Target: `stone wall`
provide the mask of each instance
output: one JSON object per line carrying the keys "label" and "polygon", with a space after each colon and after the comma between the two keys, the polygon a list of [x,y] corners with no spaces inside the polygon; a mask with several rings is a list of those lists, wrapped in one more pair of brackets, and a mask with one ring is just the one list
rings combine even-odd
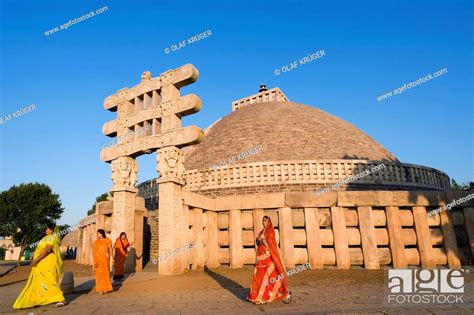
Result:
{"label": "stone wall", "polygon": [[[380,188],[387,189],[399,187],[403,190],[445,190],[450,189],[449,177],[444,173],[435,169],[416,165],[383,161],[351,160],[293,160],[295,161],[257,162],[231,165],[223,169],[191,170],[186,171],[186,190],[198,193],[205,193],[213,189],[217,194],[220,190],[224,193],[231,189],[243,188],[247,190],[252,186],[267,192],[271,192],[280,187],[304,187],[311,188],[328,187],[336,183],[340,183],[342,187],[350,189],[358,189],[362,188],[375,190]],[[355,179],[355,175],[360,177]]]}
{"label": "stone wall", "polygon": [[257,103],[275,101],[288,101],[288,99],[284,93],[278,88],[273,88],[268,90],[265,90],[254,95],[232,102],[232,111],[234,111],[245,106]]}
{"label": "stone wall", "polygon": [[[80,264],[93,265],[93,258],[92,251],[93,243],[97,238],[97,229],[104,229],[106,236],[114,243],[123,229],[114,229],[114,220],[117,221],[120,216],[114,216],[113,207],[114,200],[110,196],[108,200],[97,203],[95,213],[86,217],[80,221],[80,227],[77,234],[78,240],[78,245],[76,258],[76,262]],[[144,206],[145,202],[143,198],[137,196],[133,207],[133,213],[134,217],[127,217],[133,224],[133,234],[128,231],[129,241],[134,240],[134,248],[135,258],[130,255],[125,266],[126,273],[131,270],[136,271],[141,271],[143,263],[141,259],[147,259],[149,250],[144,245],[144,240],[146,243],[146,227],[144,223],[146,222],[147,212]],[[143,256],[144,246],[147,251]]]}
{"label": "stone wall", "polygon": [[149,180],[138,185],[139,193],[137,194],[145,199],[145,206],[147,210],[154,210],[158,209],[159,200],[158,197],[159,186],[155,179]]}
{"label": "stone wall", "polygon": [[[363,266],[368,269],[375,269],[385,265],[401,268],[410,266],[459,268],[463,264],[473,264],[474,240],[474,198],[448,211],[443,211],[430,217],[426,213],[474,192],[416,191],[373,191],[349,191],[329,192],[317,197],[313,192],[287,192],[220,196],[215,198],[184,191],[184,221],[187,228],[186,244],[195,243],[195,248],[181,253],[190,269],[227,265],[236,268],[255,263],[255,235],[260,231],[262,215],[269,215],[276,229],[277,239],[287,268],[309,262],[314,269],[329,266],[345,269],[355,266]],[[149,260],[158,258],[158,211],[149,211],[144,231],[144,239],[149,241]],[[90,245],[96,224],[90,224],[81,228],[80,244],[77,259],[78,263],[91,264]]]}
{"label": "stone wall", "polygon": [[97,234],[96,221],[97,217],[95,213],[86,217],[80,221],[80,226],[78,234],[77,232],[78,241],[78,245],[76,257],[76,262],[80,264],[92,265],[93,261],[92,250],[93,241],[97,239],[96,232]]}
{"label": "stone wall", "polygon": [[145,235],[145,239],[149,239],[149,261],[153,261],[154,259],[158,259],[159,253],[159,212],[157,211],[149,211],[148,214],[147,223],[149,226],[149,234]]}
{"label": "stone wall", "polygon": [[[314,191],[326,188],[330,188],[332,184],[340,183],[338,190],[449,190],[450,184],[449,177],[444,173],[432,168],[409,164],[396,163],[384,161],[348,160],[318,160],[296,161],[259,162],[231,165],[225,169],[189,170],[185,172],[186,183],[185,190],[213,197],[226,195],[264,193],[295,191]],[[157,210],[158,198],[158,185],[155,179],[141,183],[138,187],[140,196],[145,197],[147,210]],[[383,163],[385,167],[357,180],[343,183],[355,175],[360,174]]]}
{"label": "stone wall", "polygon": [[314,269],[326,266],[335,266],[340,269],[347,269],[353,266],[363,266],[367,269],[377,269],[385,265],[391,265],[398,269],[421,265],[424,269],[439,266],[447,266],[460,269],[461,264],[472,264],[474,247],[474,200],[470,200],[463,205],[428,217],[427,212],[469,194],[469,192],[383,191],[368,191],[364,192],[331,192],[318,197],[311,193],[281,193],[210,198],[192,193],[185,193],[185,202],[189,207],[188,220],[189,224],[188,243],[196,242],[196,249],[185,254],[189,264],[194,269],[206,266],[215,267],[224,264],[236,268],[255,263],[255,236],[261,229],[261,219],[265,214],[270,217],[276,229],[276,234],[285,264],[288,268],[309,262]]}
{"label": "stone wall", "polygon": [[[299,184],[277,184],[253,186],[227,187],[223,188],[200,189],[198,193],[210,197],[214,197],[230,195],[240,195],[264,193],[289,192],[315,192],[330,187],[330,185],[313,183],[303,183]],[[349,185],[341,185],[338,190],[345,191],[343,190],[352,191],[367,191],[378,190],[397,191],[402,190],[413,191],[417,191],[420,189],[416,187],[409,187],[398,185],[382,185],[373,184],[369,185],[359,184],[353,184]],[[424,189],[427,191],[436,191],[440,189]]]}

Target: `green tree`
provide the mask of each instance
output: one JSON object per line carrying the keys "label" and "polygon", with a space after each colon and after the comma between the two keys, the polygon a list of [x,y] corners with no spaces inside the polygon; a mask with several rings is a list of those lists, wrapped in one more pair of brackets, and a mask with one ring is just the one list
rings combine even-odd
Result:
{"label": "green tree", "polygon": [[97,203],[102,201],[106,201],[108,196],[108,193],[104,193],[96,197],[96,201],[92,208],[88,210],[87,215],[90,215],[95,213]]}
{"label": "green tree", "polygon": [[[69,229],[70,227],[70,225],[66,224],[64,225],[58,225],[59,232],[60,231],[64,231]],[[68,233],[60,233],[59,238],[60,236],[61,241]]]}
{"label": "green tree", "polygon": [[469,187],[469,183],[463,183],[459,184],[453,179],[451,179],[451,182],[452,190],[468,190],[470,186]]}
{"label": "green tree", "polygon": [[0,193],[0,235],[7,236],[12,236],[14,244],[21,247],[20,258],[23,254],[27,245],[32,244],[40,240],[44,235],[44,229],[46,224],[53,223],[60,218],[64,210],[60,200],[59,195],[53,193],[51,189],[48,185],[39,183],[27,183],[11,187],[7,190]]}

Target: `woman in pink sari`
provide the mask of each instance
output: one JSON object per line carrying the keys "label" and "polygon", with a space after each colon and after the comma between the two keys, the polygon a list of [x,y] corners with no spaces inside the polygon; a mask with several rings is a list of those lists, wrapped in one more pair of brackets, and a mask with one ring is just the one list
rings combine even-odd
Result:
{"label": "woman in pink sari", "polygon": [[247,299],[254,304],[262,304],[274,301],[274,300],[281,301],[287,304],[291,302],[291,293],[288,288],[286,270],[282,262],[281,256],[276,241],[274,228],[270,218],[265,215],[262,220],[263,229],[259,232],[256,240],[257,244],[256,262],[251,289],[248,295]]}

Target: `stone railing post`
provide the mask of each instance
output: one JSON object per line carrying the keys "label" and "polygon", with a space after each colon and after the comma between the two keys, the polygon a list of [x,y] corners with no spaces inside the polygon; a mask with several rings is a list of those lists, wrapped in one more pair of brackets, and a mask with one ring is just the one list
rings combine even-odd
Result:
{"label": "stone railing post", "polygon": [[279,227],[280,243],[280,247],[284,262],[286,268],[293,268],[295,265],[294,251],[293,230],[293,223],[292,219],[291,208],[287,207],[279,209],[278,213],[279,217]]}
{"label": "stone railing post", "polygon": [[230,268],[239,268],[243,267],[243,256],[242,235],[241,212],[240,210],[229,210],[229,239],[230,261]]}
{"label": "stone railing post", "polygon": [[208,228],[208,240],[207,245],[208,257],[207,266],[211,268],[216,268],[220,266],[218,254],[219,249],[218,238],[217,212],[211,211],[207,211],[208,225],[207,230]]}

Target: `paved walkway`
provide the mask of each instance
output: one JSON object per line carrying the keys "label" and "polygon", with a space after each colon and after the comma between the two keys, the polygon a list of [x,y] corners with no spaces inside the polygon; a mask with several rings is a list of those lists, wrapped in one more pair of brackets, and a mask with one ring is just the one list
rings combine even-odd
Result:
{"label": "paved walkway", "polygon": [[[18,264],[17,261],[1,261],[0,264],[0,277],[6,274],[15,268],[16,268],[17,264]],[[29,263],[29,261],[25,262],[26,261],[22,261],[19,263],[23,266],[28,265]]]}
{"label": "paved walkway", "polygon": [[26,282],[22,282],[0,287],[0,313],[25,314],[162,314],[260,314],[264,313],[277,314],[340,314],[344,313],[383,314],[474,314],[474,276],[468,275],[465,279],[464,303],[449,305],[424,305],[420,306],[394,305],[386,303],[386,271],[382,270],[368,271],[360,269],[342,270],[327,269],[301,272],[289,278],[289,285],[293,295],[293,302],[288,305],[276,302],[266,305],[254,305],[245,301],[254,268],[233,269],[222,267],[217,269],[192,272],[179,276],[171,277],[159,276],[153,272],[143,272],[130,275],[121,286],[114,285],[116,291],[100,297],[93,289],[94,281],[92,277],[76,278],[76,294],[66,295],[70,304],[60,309],[54,309],[51,305],[15,312],[10,307]]}

